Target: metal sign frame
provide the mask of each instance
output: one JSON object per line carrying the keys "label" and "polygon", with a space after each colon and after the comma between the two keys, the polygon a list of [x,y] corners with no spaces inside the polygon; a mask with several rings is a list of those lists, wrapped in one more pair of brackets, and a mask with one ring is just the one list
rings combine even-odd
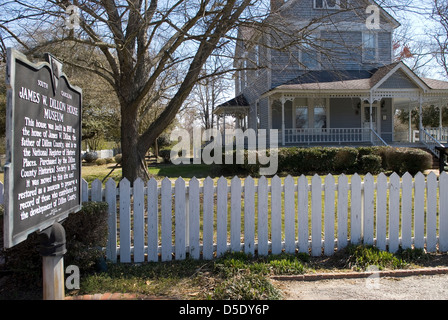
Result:
{"label": "metal sign frame", "polygon": [[[82,193],[81,186],[81,155],[82,121],[81,117],[82,111],[82,88],[71,85],[66,75],[61,72],[62,64],[50,55],[46,55],[49,62],[33,63],[28,60],[25,55],[14,49],[9,48],[7,54],[7,69],[6,74],[7,96],[6,119],[6,147],[5,186],[4,248],[10,248],[25,240],[32,232],[41,231],[67,218],[69,214],[81,211],[81,197]],[[68,165],[68,172],[73,172],[70,182],[73,187],[70,192],[60,193],[51,197],[57,205],[51,209],[45,208],[49,211],[44,215],[41,207],[34,211],[39,212],[22,224],[17,221],[26,219],[18,218],[21,213],[17,212],[18,200],[18,191],[23,191],[24,177],[16,173],[18,162],[22,158],[22,167],[25,167],[24,153],[23,149],[13,150],[18,146],[23,146],[22,130],[28,131],[16,122],[19,112],[25,112],[29,109],[32,114],[46,112],[48,128],[54,126],[56,119],[52,117],[55,111],[44,105],[42,96],[39,91],[48,94],[45,98],[51,97],[54,103],[57,97],[60,99],[58,103],[63,105],[66,98],[71,98],[70,94],[76,95],[74,99],[78,113],[65,114],[65,119],[69,119],[70,124],[74,122],[76,128],[72,131],[72,126],[64,126],[64,130],[67,130],[67,135],[54,131],[61,141],[56,138],[50,142],[58,141],[61,152],[64,156],[69,149],[72,156],[69,160],[74,161],[74,166]],[[34,97],[29,99],[33,108],[24,108],[23,105],[30,106],[30,102],[23,100],[18,89],[20,79],[34,79],[42,75],[48,81],[44,82],[38,80],[33,92]],[[31,200],[40,203],[41,199],[48,199],[49,178],[34,182],[37,187],[41,187],[39,191],[47,197],[39,199],[39,195]],[[57,82],[70,93],[61,98],[62,88],[56,96]],[[75,142],[69,145],[73,150],[66,147],[65,140],[71,141],[68,135],[68,127]],[[30,74],[16,74],[17,69],[23,70],[25,68],[30,69]],[[66,194],[71,194],[71,200],[64,202],[60,200]],[[55,160],[55,155],[47,154],[46,160],[50,162]],[[29,169],[36,179],[38,169]],[[59,156],[57,163],[68,160]],[[25,184],[27,188],[31,187],[29,179]],[[63,110],[57,114],[57,116],[64,115]],[[63,168],[62,164],[52,168]],[[66,182],[64,173],[62,181]],[[28,193],[21,195],[30,197]],[[45,134],[51,134],[49,129]],[[37,162],[31,162],[34,166]],[[52,174],[52,182],[55,179]],[[31,118],[30,122],[36,120]],[[21,138],[22,142],[16,140]],[[64,184],[60,182],[59,187]]]}

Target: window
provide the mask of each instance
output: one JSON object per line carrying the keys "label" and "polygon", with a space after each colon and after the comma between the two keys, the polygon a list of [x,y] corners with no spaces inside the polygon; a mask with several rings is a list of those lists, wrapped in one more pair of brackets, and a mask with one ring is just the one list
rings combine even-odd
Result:
{"label": "window", "polygon": [[368,33],[363,33],[363,61],[366,62],[375,62],[377,59],[377,35],[376,33],[366,32]]}
{"label": "window", "polygon": [[317,9],[340,9],[340,0],[314,0],[314,8]]}
{"label": "window", "polygon": [[327,127],[327,121],[326,106],[325,99],[315,99],[314,101],[313,116],[314,128],[319,129],[323,129]]}
{"label": "window", "polygon": [[[314,70],[319,68],[318,53],[316,49],[310,44],[309,43],[305,43],[302,47],[301,56],[301,62],[303,65],[305,69],[309,69]],[[315,41],[315,38],[310,41]]]}
{"label": "window", "polygon": [[296,120],[296,128],[308,128],[308,107],[304,106],[299,106],[301,107],[296,107],[296,112],[295,116]]}

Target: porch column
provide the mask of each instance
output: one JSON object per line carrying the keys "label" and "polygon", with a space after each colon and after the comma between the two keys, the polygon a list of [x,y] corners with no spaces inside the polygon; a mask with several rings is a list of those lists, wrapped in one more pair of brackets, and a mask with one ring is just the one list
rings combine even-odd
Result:
{"label": "porch column", "polygon": [[423,128],[422,115],[422,110],[423,98],[421,92],[419,95],[419,140],[422,141],[423,139],[423,131],[422,133]]}
{"label": "porch column", "polygon": [[285,146],[285,114],[284,110],[285,104],[285,99],[283,95],[281,99],[282,109],[282,146]]}
{"label": "porch column", "polygon": [[409,100],[408,105],[408,115],[409,113],[408,120],[408,126],[409,142],[413,143],[414,141],[414,139],[412,131],[412,126],[411,109],[411,104]]}
{"label": "porch column", "polygon": [[223,137],[222,141],[224,144],[225,146],[226,142],[226,114],[224,111],[223,118]]}
{"label": "porch column", "polygon": [[443,108],[443,101],[444,100],[440,99],[439,112],[439,126],[442,130],[443,124],[442,110]]}

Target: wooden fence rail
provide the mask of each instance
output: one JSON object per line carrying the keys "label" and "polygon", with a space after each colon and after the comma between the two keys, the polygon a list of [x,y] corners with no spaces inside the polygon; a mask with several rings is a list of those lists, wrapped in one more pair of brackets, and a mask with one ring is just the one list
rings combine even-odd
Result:
{"label": "wooden fence rail", "polygon": [[167,178],[160,182],[152,178],[146,185],[140,178],[135,181],[132,188],[128,180],[124,179],[118,185],[111,179],[104,186],[96,179],[89,190],[87,182],[83,181],[83,201],[106,201],[109,205],[109,237],[106,250],[107,258],[112,261],[131,262],[183,260],[188,256],[194,259],[211,259],[228,251],[265,255],[286,252],[309,252],[312,256],[330,255],[351,243],[357,244],[361,243],[375,245],[380,249],[396,252],[400,245],[404,248],[426,248],[427,252],[448,251],[448,173],[442,173],[439,178],[432,172],[426,177],[420,173],[413,177],[407,173],[400,178],[395,172],[389,178],[382,173],[376,177],[368,174],[363,178],[356,174],[350,178],[342,174],[336,181],[333,175],[323,177],[316,175],[309,180],[304,175],[296,179],[290,176],[283,180],[276,176],[271,179],[261,178],[256,180],[251,177],[242,180],[235,176],[230,181],[222,177],[216,181],[208,177],[201,182],[196,178],[186,181],[180,178],[173,182]]}

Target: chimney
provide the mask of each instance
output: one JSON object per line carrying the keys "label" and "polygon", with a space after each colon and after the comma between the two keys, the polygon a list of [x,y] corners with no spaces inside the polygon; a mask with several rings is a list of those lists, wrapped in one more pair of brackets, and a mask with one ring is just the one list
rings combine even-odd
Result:
{"label": "chimney", "polygon": [[270,4],[271,10],[270,8],[271,13],[273,13],[279,10],[281,6],[285,3],[285,0],[270,0]]}

